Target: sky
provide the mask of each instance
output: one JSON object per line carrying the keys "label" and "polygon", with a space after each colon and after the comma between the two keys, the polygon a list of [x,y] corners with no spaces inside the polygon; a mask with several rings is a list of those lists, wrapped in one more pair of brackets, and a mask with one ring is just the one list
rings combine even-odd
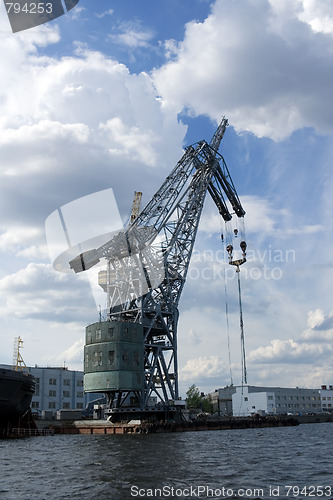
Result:
{"label": "sky", "polygon": [[[333,194],[332,158],[333,154],[333,8],[331,0],[167,0],[81,0],[71,12],[44,25],[13,34],[2,2],[0,6],[1,72],[0,95],[0,362],[11,364],[15,336],[24,339],[23,357],[27,365],[58,366],[82,370],[85,326],[98,320],[98,310],[86,276],[55,272],[49,256],[44,224],[49,215],[73,200],[112,188],[123,224],[129,219],[134,191],[143,191],[143,206],[157,190],[181,156],[185,146],[205,138],[209,141],[223,115],[230,121],[220,148],[244,208],[248,261],[240,270],[248,382],[252,385],[316,388],[333,383],[332,224]],[[182,396],[193,382],[205,393],[227,385],[241,383],[240,331],[237,283],[234,269],[227,265],[219,234],[225,230],[213,202],[207,198],[186,283],[181,299],[178,344],[180,387]]]}

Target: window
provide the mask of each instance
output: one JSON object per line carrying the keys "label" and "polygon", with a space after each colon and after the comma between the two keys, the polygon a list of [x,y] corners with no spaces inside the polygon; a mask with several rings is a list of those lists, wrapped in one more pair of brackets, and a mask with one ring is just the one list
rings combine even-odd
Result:
{"label": "window", "polygon": [[70,397],[70,391],[64,390],[63,393],[63,397],[67,397],[66,398]]}
{"label": "window", "polygon": [[76,406],[77,409],[83,409],[83,403],[77,403]]}
{"label": "window", "polygon": [[268,396],[268,400],[273,400],[273,396]]}
{"label": "window", "polygon": [[93,366],[98,367],[96,366],[101,366],[102,364],[102,352],[95,352],[94,355],[94,359]]}
{"label": "window", "polygon": [[110,327],[108,328],[109,338],[112,338],[114,334],[114,327]]}
{"label": "window", "polygon": [[248,397],[244,397],[244,401],[248,401]]}
{"label": "window", "polygon": [[49,385],[56,385],[57,383],[56,379],[52,379],[54,378],[50,379],[49,380]]}
{"label": "window", "polygon": [[70,409],[70,403],[68,402],[64,402],[63,405],[63,409]]}
{"label": "window", "polygon": [[39,408],[39,402],[37,401],[32,401],[32,405],[31,403],[32,408],[37,408],[35,409]]}
{"label": "window", "polygon": [[56,390],[49,390],[49,397],[56,397]]}
{"label": "window", "polygon": [[83,387],[83,380],[78,380],[77,383],[77,387]]}
{"label": "window", "polygon": [[253,406],[252,405],[252,409],[255,409],[257,407]]}
{"label": "window", "polygon": [[55,402],[49,402],[48,407],[50,409],[55,409],[56,407],[56,406]]}
{"label": "window", "polygon": [[101,340],[102,336],[102,332],[99,328],[99,330],[96,330],[96,340]]}
{"label": "window", "polygon": [[110,366],[113,366],[114,365],[115,351],[111,350],[113,351],[108,351],[108,361]]}
{"label": "window", "polygon": [[136,350],[134,351],[133,352],[133,364],[134,366],[138,366],[140,365],[139,356],[139,352],[140,351]]}
{"label": "window", "polygon": [[63,384],[65,386],[70,386],[70,381],[71,383],[70,379],[64,379]]}
{"label": "window", "polygon": [[83,392],[77,392],[76,396],[78,397],[76,398],[83,398]]}
{"label": "window", "polygon": [[35,389],[35,394],[33,395],[38,396],[40,395],[40,378],[35,378],[35,384],[36,382]]}

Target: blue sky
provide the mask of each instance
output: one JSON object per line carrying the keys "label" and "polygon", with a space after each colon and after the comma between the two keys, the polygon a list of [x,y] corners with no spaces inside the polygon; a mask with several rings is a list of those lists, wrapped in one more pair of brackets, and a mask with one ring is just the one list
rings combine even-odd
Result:
{"label": "blue sky", "polygon": [[[211,137],[221,116],[226,115],[230,124],[220,147],[246,212],[245,223],[250,258],[242,270],[243,307],[249,384],[313,387],[333,382],[333,326],[331,245],[333,196],[332,163],[333,103],[333,8],[330,0],[206,0],[82,1],[68,14],[37,28],[12,35],[3,5],[0,10],[1,66],[0,103],[0,321],[1,363],[11,363],[14,337],[19,335],[25,340],[23,355],[28,365],[62,365],[81,370],[85,326],[99,317],[89,284],[80,276],[56,273],[51,266],[44,232],[45,219],[56,209],[78,198],[112,187],[123,222],[128,218],[135,189],[143,191],[143,203],[147,202],[179,159],[185,145]],[[207,198],[194,256],[180,306],[179,339],[180,384],[183,395],[192,382],[206,392],[230,383],[227,343],[223,273],[226,266],[221,258],[221,223],[212,202]],[[228,269],[227,280],[233,383],[241,383],[239,327],[236,281]]]}

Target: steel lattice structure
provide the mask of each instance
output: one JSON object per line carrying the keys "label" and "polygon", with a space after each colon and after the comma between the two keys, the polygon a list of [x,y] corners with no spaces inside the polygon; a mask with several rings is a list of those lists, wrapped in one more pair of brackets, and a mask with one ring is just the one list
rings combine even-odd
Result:
{"label": "steel lattice structure", "polygon": [[[103,257],[107,262],[107,279],[104,287],[108,295],[108,321],[123,321],[142,325],[144,349],[142,388],[134,390],[111,389],[108,393],[110,411],[124,407],[132,406],[142,411],[147,409],[150,396],[156,395],[161,407],[170,408],[179,399],[178,386],[177,343],[178,305],[185,282],[207,191],[214,201],[222,218],[226,221],[231,220],[234,212],[239,218],[245,215],[224,159],[218,152],[219,147],[228,123],[224,117],[209,144],[203,140],[187,148],[173,170],[146,206],[124,231],[120,232],[109,242],[97,249],[82,254],[71,262],[71,267],[77,272],[91,267]],[[135,393],[135,403],[129,404],[129,395]],[[231,206],[230,211],[225,200],[228,199]]]}

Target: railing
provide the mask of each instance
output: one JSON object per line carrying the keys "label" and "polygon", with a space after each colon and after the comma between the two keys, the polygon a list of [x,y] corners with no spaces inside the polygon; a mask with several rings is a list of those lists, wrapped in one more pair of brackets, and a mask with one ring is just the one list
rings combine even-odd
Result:
{"label": "railing", "polygon": [[54,434],[54,429],[37,429],[17,428],[12,428],[11,431],[11,435],[18,436],[49,436]]}

